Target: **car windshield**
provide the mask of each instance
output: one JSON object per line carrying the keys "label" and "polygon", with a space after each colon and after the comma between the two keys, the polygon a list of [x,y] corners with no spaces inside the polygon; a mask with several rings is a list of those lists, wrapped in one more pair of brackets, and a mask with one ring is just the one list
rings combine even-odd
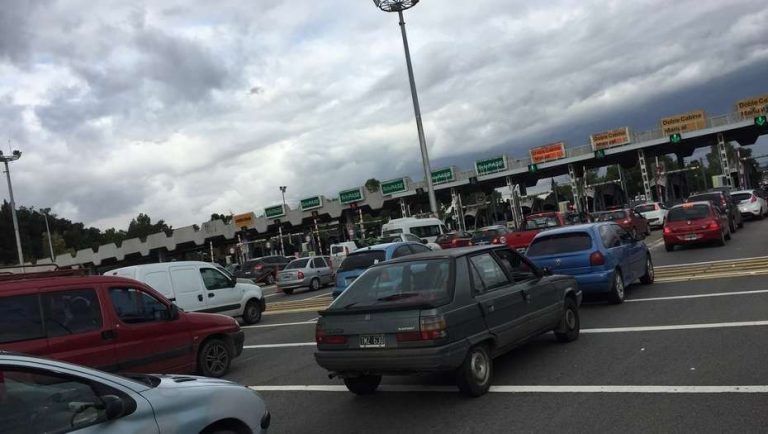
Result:
{"label": "car windshield", "polygon": [[410,228],[410,232],[420,238],[423,238],[437,236],[441,234],[440,227],[439,225],[432,225],[428,226],[418,226]]}
{"label": "car windshield", "polygon": [[549,215],[545,216],[530,216],[526,219],[525,224],[526,228],[531,229],[538,229],[552,227],[556,227],[560,225],[558,219],[553,215]]}
{"label": "car windshield", "polygon": [[386,237],[396,235],[404,233],[402,229],[389,229],[391,230],[387,230],[383,231],[382,236],[382,237]]}
{"label": "car windshield", "polygon": [[300,269],[307,268],[309,260],[309,258],[305,258],[301,259],[295,260],[289,263],[285,268],[286,270],[293,269]]}
{"label": "car windshield", "polygon": [[531,243],[525,255],[531,257],[575,252],[587,250],[592,247],[592,240],[589,234],[584,232],[573,232],[575,233],[560,234],[538,237]]}
{"label": "car windshield", "polygon": [[702,204],[697,205],[676,207],[670,210],[667,217],[667,221],[671,222],[701,219],[705,218],[709,216],[709,206]]}
{"label": "car windshield", "polygon": [[503,232],[499,229],[484,229],[486,230],[481,230],[472,235],[472,240],[476,240],[487,239],[497,236]]}
{"label": "car windshield", "polygon": [[450,259],[430,259],[402,262],[376,267],[369,270],[356,279],[344,293],[330,306],[329,311],[340,310],[381,308],[420,305],[438,306],[449,302],[452,296],[451,285],[452,268]]}
{"label": "car windshield", "polygon": [[611,221],[620,220],[626,218],[626,212],[624,211],[610,211],[612,212],[607,212],[602,214],[598,216],[598,221]]}
{"label": "car windshield", "polygon": [[378,262],[384,261],[386,257],[385,251],[381,250],[369,250],[371,251],[356,252],[349,255],[345,258],[338,270],[339,271],[345,271],[368,268]]}
{"label": "car windshield", "polygon": [[746,201],[747,200],[751,199],[752,195],[752,193],[744,192],[746,193],[736,193],[731,195],[734,200],[738,202]]}
{"label": "car windshield", "polygon": [[644,213],[648,212],[655,211],[655,205],[651,204],[647,205],[641,205],[636,207],[635,210],[639,213]]}

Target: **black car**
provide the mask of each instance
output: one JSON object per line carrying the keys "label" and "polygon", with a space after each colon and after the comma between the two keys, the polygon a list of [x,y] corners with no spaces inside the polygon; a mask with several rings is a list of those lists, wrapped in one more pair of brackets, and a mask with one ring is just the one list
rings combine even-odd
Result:
{"label": "black car", "polygon": [[733,199],[728,191],[724,189],[722,190],[712,190],[707,192],[694,194],[689,197],[685,202],[708,201],[718,208],[720,212],[728,216],[730,230],[732,233],[737,231],[737,227],[742,228],[744,224],[741,212],[739,211],[737,202]]}
{"label": "black car", "polygon": [[282,256],[266,256],[245,261],[241,266],[239,270],[234,273],[235,277],[250,279],[257,283],[264,282],[270,285],[275,283],[276,279],[277,273],[285,268],[285,266],[293,259]]}
{"label": "black car", "polygon": [[494,358],[538,335],[552,331],[560,342],[571,342],[579,337],[579,311],[582,295],[573,277],[556,275],[539,269],[526,258],[505,246],[485,246],[450,249],[412,255],[373,265],[352,283],[321,315],[316,326],[316,361],[333,375],[343,378],[348,389],[357,394],[374,393],[384,375],[396,375],[426,372],[455,372],[458,388],[467,395],[478,396],[488,391],[492,380]]}

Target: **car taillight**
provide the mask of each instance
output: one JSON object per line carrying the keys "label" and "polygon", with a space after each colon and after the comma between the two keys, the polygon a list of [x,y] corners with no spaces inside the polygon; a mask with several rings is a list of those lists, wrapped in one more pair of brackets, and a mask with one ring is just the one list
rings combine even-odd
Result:
{"label": "car taillight", "polygon": [[708,221],[707,229],[719,230],[720,229],[720,225],[719,222],[715,221],[710,221],[709,223]]}
{"label": "car taillight", "polygon": [[305,276],[303,272],[302,271],[298,271],[297,274],[297,278],[300,279],[304,279]]}
{"label": "car taillight", "polygon": [[605,259],[604,255],[600,252],[596,251],[591,254],[589,258],[590,260],[590,265],[595,266],[600,265],[604,265],[605,263]]}
{"label": "car taillight", "polygon": [[497,237],[493,238],[493,239],[491,243],[494,244],[499,244],[499,239],[500,238]]}
{"label": "car taillight", "polygon": [[459,239],[457,238],[455,238],[451,240],[451,245],[454,247],[458,246],[459,242]]}
{"label": "car taillight", "polygon": [[623,224],[629,224],[630,221],[628,219],[624,219],[623,222]]}
{"label": "car taillight", "polygon": [[315,336],[317,344],[330,344],[334,345],[345,344],[347,341],[347,337],[344,335],[329,335],[325,333],[325,331],[319,328],[316,328],[316,334]]}
{"label": "car taillight", "polygon": [[751,197],[751,198],[750,202],[753,203],[757,202],[757,197],[753,194]]}
{"label": "car taillight", "polygon": [[263,265],[262,264],[258,264],[253,267],[254,272],[255,271],[259,271],[263,269]]}
{"label": "car taillight", "polygon": [[654,204],[654,210],[659,210],[660,208],[658,204]]}
{"label": "car taillight", "polygon": [[672,231],[671,230],[669,227],[664,227],[663,229],[663,233],[666,234],[671,234]]}
{"label": "car taillight", "polygon": [[506,238],[502,236],[503,237],[499,237],[499,243],[502,244],[506,244]]}
{"label": "car taillight", "polygon": [[441,339],[447,337],[447,325],[443,316],[428,316],[420,318],[420,327],[419,331],[413,331],[397,333],[396,338],[398,342],[405,342],[425,340],[432,340]]}

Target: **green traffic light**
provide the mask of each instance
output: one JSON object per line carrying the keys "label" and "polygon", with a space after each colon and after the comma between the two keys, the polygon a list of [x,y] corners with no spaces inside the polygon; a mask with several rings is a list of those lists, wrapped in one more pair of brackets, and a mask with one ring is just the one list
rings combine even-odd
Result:
{"label": "green traffic light", "polygon": [[679,133],[671,134],[669,139],[671,143],[676,144],[681,142],[682,138],[680,134]]}

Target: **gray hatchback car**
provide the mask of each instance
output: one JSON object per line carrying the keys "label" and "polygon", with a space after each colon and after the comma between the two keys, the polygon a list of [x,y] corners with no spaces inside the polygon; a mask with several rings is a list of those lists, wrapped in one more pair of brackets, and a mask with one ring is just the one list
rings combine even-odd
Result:
{"label": "gray hatchback car", "polygon": [[330,258],[322,256],[314,256],[316,257],[301,258],[291,261],[283,270],[278,273],[277,280],[277,285],[280,290],[287,294],[292,294],[294,290],[298,288],[307,287],[311,290],[315,290],[334,282],[334,274],[330,264]]}
{"label": "gray hatchback car", "polygon": [[558,341],[569,342],[579,337],[579,311],[582,295],[573,277],[553,275],[546,270],[540,270],[520,254],[504,246],[490,246],[452,249],[408,256],[374,265],[363,274],[321,314],[316,327],[316,360],[320,366],[343,379],[348,389],[357,394],[374,393],[383,376],[440,371],[455,371],[459,390],[470,396],[479,396],[488,391],[492,380],[493,358],[536,336],[554,330]]}

